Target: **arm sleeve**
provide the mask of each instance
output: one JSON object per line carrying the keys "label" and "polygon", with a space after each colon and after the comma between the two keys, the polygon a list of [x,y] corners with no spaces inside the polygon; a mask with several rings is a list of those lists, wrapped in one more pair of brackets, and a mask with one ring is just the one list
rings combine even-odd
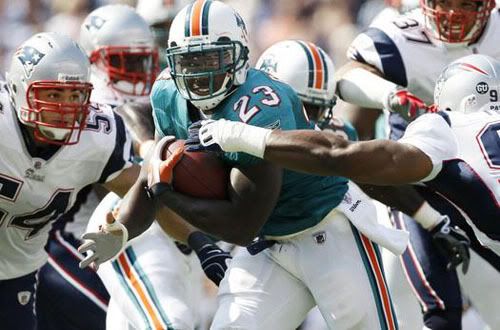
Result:
{"label": "arm sleeve", "polygon": [[105,183],[115,178],[125,169],[132,165],[133,153],[133,147],[131,137],[125,126],[123,119],[119,115],[112,111],[114,123],[116,128],[115,140],[113,149],[109,158],[101,173],[99,180],[99,183]]}
{"label": "arm sleeve", "polygon": [[412,145],[416,147],[426,154],[431,160],[433,165],[433,169],[427,177],[420,181],[424,182],[431,180],[439,173],[442,167],[443,161],[456,158],[458,153],[458,145],[454,133],[449,124],[443,117],[437,114],[427,114],[420,117],[409,125],[403,137],[398,142]]}
{"label": "arm sleeve", "polygon": [[386,79],[398,85],[405,87],[408,85],[405,66],[397,44],[388,34],[380,28],[376,27],[370,27],[364,32],[357,36],[351,44],[347,52],[347,57],[352,60],[368,64],[373,66],[383,73]]}

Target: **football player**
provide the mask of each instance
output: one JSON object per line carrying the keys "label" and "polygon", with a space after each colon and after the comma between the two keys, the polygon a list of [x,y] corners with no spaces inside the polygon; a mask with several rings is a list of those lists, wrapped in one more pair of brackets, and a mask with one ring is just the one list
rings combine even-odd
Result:
{"label": "football player", "polygon": [[314,122],[321,129],[329,129],[353,141],[358,139],[356,131],[351,124],[333,116],[332,109],[336,102],[335,88],[336,82],[334,78],[335,68],[332,59],[325,51],[313,43],[300,40],[285,40],[277,43],[266,49],[257,61],[256,68],[264,71],[276,78],[290,85],[295,91],[301,100],[308,119]]}
{"label": "football player", "polygon": [[[131,238],[137,236],[151,220],[153,206],[158,199],[189,222],[204,231],[229,242],[248,247],[235,255],[219,288],[219,305],[212,325],[214,329],[240,328],[251,329],[297,328],[311,308],[317,304],[329,326],[342,328],[355,327],[366,329],[396,329],[397,325],[381,266],[377,246],[346,218],[360,216],[367,219],[370,208],[359,193],[351,190],[347,197],[348,181],[339,177],[321,177],[286,171],[268,162],[240,153],[223,153],[222,159],[232,166],[228,200],[201,200],[177,193],[169,189],[171,165],[183,154],[179,152],[167,163],[160,163],[162,182],[155,182],[153,174],[148,186],[146,175],[141,177],[122,204],[118,218]],[[223,2],[198,0],[181,10],[172,23],[167,53],[170,72],[163,72],[155,84],[151,95],[156,129],[161,143],[188,136],[188,127],[192,122],[208,117],[248,123],[264,127],[279,127],[285,130],[314,128],[304,114],[300,100],[290,86],[271,78],[264,72],[248,68],[247,31],[242,17]],[[115,254],[123,236],[97,231],[92,234],[92,247],[82,246],[81,251],[90,250],[94,253],[81,264],[101,263]],[[159,175],[157,167],[151,167],[151,172]],[[161,162],[158,158],[152,158],[152,164]],[[155,152],[161,155],[161,146]],[[403,233],[390,231],[396,236]]]}
{"label": "football player", "polygon": [[[450,206],[445,211],[454,220],[463,219],[463,226],[470,226],[476,239],[491,250],[489,254],[481,255],[500,271],[499,227],[491,220],[500,218],[500,188],[498,181],[500,101],[498,97],[500,86],[500,62],[486,55],[470,55],[451,63],[443,72],[436,85],[435,98],[437,108],[444,111],[423,116],[412,123],[398,142],[387,140],[351,143],[327,132],[300,131],[290,132],[260,128],[224,120],[205,122],[200,131],[200,140],[203,145],[218,144],[226,151],[242,151],[274,162],[283,167],[303,172],[324,175],[343,175],[356,181],[383,185],[425,182],[429,190],[420,190],[428,200]],[[418,283],[416,277],[426,283],[415,287],[425,315],[442,315],[426,319],[426,326],[433,329],[448,328],[451,323],[458,329],[461,321],[461,297],[456,273],[447,271],[441,259],[436,256],[427,231],[419,228],[419,236],[411,236],[413,241],[409,248],[409,260],[403,260],[419,269],[408,273],[412,283]],[[396,217],[396,226],[404,228],[409,224]],[[415,249],[413,244],[421,244],[420,250]],[[442,310],[440,314],[433,314],[433,310]],[[420,259],[426,260],[429,264],[421,264]]]}
{"label": "football player", "polygon": [[[100,318],[92,320],[102,328],[107,320],[107,328],[123,329],[129,327],[139,329],[151,327],[190,329],[195,327],[197,322],[197,311],[192,307],[202,291],[203,274],[196,256],[189,247],[178,245],[155,223],[145,234],[136,240],[112,263],[99,268],[98,274],[111,296],[107,313],[99,314]],[[158,70],[158,56],[148,24],[132,7],[121,5],[108,5],[97,9],[90,13],[82,24],[80,41],[91,62],[91,81],[97,90],[91,101],[112,109],[121,115],[134,140],[137,154],[144,155],[154,136],[154,128],[149,101],[149,93]],[[79,206],[79,210],[67,224],[64,231],[59,231],[60,240],[54,240],[50,246],[53,259],[67,261],[65,269],[71,269],[72,278],[80,278],[84,272],[77,267],[81,259],[74,258],[61,246],[63,242],[76,248],[82,242],[78,239],[85,230],[91,214],[99,202],[92,192]],[[62,309],[66,315],[73,315],[66,309],[73,308],[69,301],[86,300],[86,292],[93,292],[102,285],[97,277],[80,281],[85,290],[81,290],[79,295],[74,293],[75,289],[65,281],[64,274],[48,265],[47,276],[40,281],[47,287],[66,288],[67,294],[58,301],[44,308],[55,314],[51,324],[64,327],[57,312]],[[104,209],[115,204],[119,197],[115,194],[110,194],[99,208]],[[211,244],[211,252],[221,251]],[[83,328],[84,322],[73,321]],[[100,120],[96,115],[95,122]]]}
{"label": "football player", "polygon": [[[370,108],[383,109],[386,116],[386,131],[391,139],[397,139],[401,137],[407,124],[406,117],[425,112],[425,104],[431,104],[433,100],[434,83],[445,66],[454,60],[466,55],[478,53],[500,58],[498,28],[500,21],[500,12],[495,8],[495,0],[420,0],[420,8],[391,20],[377,21],[354,40],[348,52],[351,62],[339,70],[338,95],[345,101]],[[459,327],[450,318],[457,320],[462,299],[444,298],[445,304],[435,304],[436,299],[432,297],[420,299],[424,312],[424,319],[428,327],[432,328],[433,320],[447,319],[451,328]],[[492,291],[480,294],[480,288],[474,287],[472,292],[467,292],[471,297],[477,292],[476,306],[489,321],[492,327],[500,326],[500,319],[484,298]],[[416,219],[422,224],[427,224],[440,213],[446,214],[449,210],[445,203],[430,200],[419,208],[425,219]],[[404,221],[414,236],[411,241],[427,241],[428,233],[420,230],[420,226],[413,227],[411,218],[394,210],[393,216],[395,224],[399,218]],[[475,240],[471,228],[466,225],[462,227],[472,238],[472,244],[476,246],[474,250],[486,259],[492,257],[491,252],[486,250]],[[427,284],[416,276],[412,279],[412,286],[417,287],[420,296],[427,297]],[[418,266],[410,262],[411,258],[407,252],[403,265],[407,273],[419,274]],[[364,122],[370,118],[360,111],[349,117],[355,123]],[[422,249],[419,260],[421,265],[428,264],[426,254]],[[456,312],[447,312],[451,308]],[[455,292],[454,297],[461,296]]]}
{"label": "football player", "polygon": [[[2,135],[1,143],[2,157],[0,162],[1,194],[0,205],[1,213],[0,292],[2,329],[35,329],[36,323],[34,303],[37,271],[47,260],[47,254],[44,250],[51,224],[74,204],[78,192],[89,184],[98,183],[122,196],[135,180],[139,172],[139,166],[131,164],[131,141],[120,117],[106,108],[98,108],[90,104],[92,85],[90,81],[90,64],[85,54],[77,44],[68,37],[55,33],[40,33],[30,38],[19,47],[13,56],[7,75],[7,83],[2,85],[0,93]],[[98,114],[101,118],[99,124],[93,121]],[[53,263],[54,267],[59,267],[59,263]],[[97,301],[102,306],[105,302]]]}

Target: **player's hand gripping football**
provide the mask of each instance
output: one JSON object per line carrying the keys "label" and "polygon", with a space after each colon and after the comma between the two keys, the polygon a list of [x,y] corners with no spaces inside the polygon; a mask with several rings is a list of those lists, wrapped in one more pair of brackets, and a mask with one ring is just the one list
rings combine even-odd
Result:
{"label": "player's hand gripping football", "polygon": [[98,232],[88,232],[82,235],[81,239],[85,241],[83,243],[77,250],[81,253],[87,253],[86,257],[79,263],[79,267],[83,269],[88,266],[97,271],[100,264],[111,259],[120,253],[124,248],[128,239],[128,232],[125,226],[115,219],[118,217],[118,207],[112,212],[108,213],[106,217],[106,223],[100,226]]}
{"label": "player's hand gripping football", "polygon": [[433,238],[434,243],[442,255],[447,258],[447,270],[453,269],[462,263],[462,271],[465,275],[468,269],[470,260],[470,250],[469,252],[470,241],[465,232],[457,226],[452,227],[450,224],[450,220],[448,216],[443,216],[442,220],[430,231]]}
{"label": "player's hand gripping football", "polygon": [[396,88],[388,94],[385,106],[389,111],[393,112],[398,113],[404,118],[408,121],[414,120],[419,116],[425,113],[429,112],[433,112],[432,110],[433,108],[428,107],[421,99],[411,93],[407,89]]}
{"label": "player's hand gripping football", "polygon": [[173,170],[175,166],[182,158],[184,150],[183,148],[178,148],[164,160],[163,157],[165,149],[171,143],[176,140],[174,136],[166,136],[157,143],[148,164],[148,191],[152,198],[159,196],[168,190],[172,190]]}
{"label": "player's hand gripping football", "polygon": [[218,286],[223,278],[228,267],[228,263],[233,257],[227,252],[218,247],[210,238],[201,232],[197,231],[189,235],[188,244],[196,253],[200,261],[201,266],[207,277]]}
{"label": "player's hand gripping football", "polygon": [[213,120],[201,120],[192,124],[189,128],[188,132],[189,136],[185,143],[186,151],[193,152],[204,151],[208,151],[218,153],[222,152],[221,147],[217,143],[210,135],[205,137],[208,139],[205,143],[202,142],[200,134],[200,130],[208,125],[210,128],[210,124],[217,122]]}
{"label": "player's hand gripping football", "polygon": [[217,120],[204,120],[193,123],[189,129],[189,138],[186,142],[186,151],[205,151],[220,152],[224,151],[229,152],[240,151],[239,142],[240,144],[240,138],[245,129],[246,124],[222,119]]}

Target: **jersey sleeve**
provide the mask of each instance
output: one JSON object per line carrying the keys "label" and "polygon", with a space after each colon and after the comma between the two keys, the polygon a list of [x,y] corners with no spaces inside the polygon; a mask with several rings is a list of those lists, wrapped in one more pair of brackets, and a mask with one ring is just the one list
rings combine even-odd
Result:
{"label": "jersey sleeve", "polygon": [[116,130],[114,145],[113,149],[101,173],[99,180],[100,183],[104,183],[110,181],[116,177],[125,169],[132,165],[133,153],[133,146],[130,134],[126,128],[123,120],[120,115],[111,110],[112,116]]}
{"label": "jersey sleeve", "polygon": [[152,107],[153,117],[155,128],[155,135],[161,138],[168,135],[176,135],[172,124],[171,117],[166,114],[166,110],[172,107],[173,100],[176,98],[174,96],[175,86],[169,75],[162,72],[154,84],[150,95],[150,99]]}
{"label": "jersey sleeve", "polygon": [[[367,64],[373,66],[383,73],[385,78],[401,86],[407,87],[408,83],[405,65],[398,46],[398,40],[397,35],[389,28],[384,26],[372,26],[355,38],[348,49],[347,56],[351,60]],[[388,21],[384,24],[390,24]]]}
{"label": "jersey sleeve", "polygon": [[425,178],[420,181],[424,182],[431,180],[441,171],[443,161],[456,158],[458,153],[458,144],[454,134],[446,118],[438,114],[427,114],[421,116],[407,127],[405,134],[398,142],[412,145],[416,147],[426,154],[431,159],[433,166],[431,173]]}

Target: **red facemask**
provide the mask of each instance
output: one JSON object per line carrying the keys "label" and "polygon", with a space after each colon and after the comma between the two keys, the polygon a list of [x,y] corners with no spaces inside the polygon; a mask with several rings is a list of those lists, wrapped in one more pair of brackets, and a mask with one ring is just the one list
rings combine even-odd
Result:
{"label": "red facemask", "polygon": [[[46,81],[36,81],[29,84],[26,94],[28,106],[21,109],[23,122],[34,125],[34,135],[36,140],[46,143],[60,145],[72,145],[79,142],[80,136],[85,127],[86,119],[89,112],[89,101],[92,88],[92,84],[88,83],[72,82]],[[40,95],[41,91],[50,89],[78,91],[81,96],[80,100],[73,102],[56,102],[41,100]],[[73,134],[76,130],[77,134]]]}
{"label": "red facemask", "polygon": [[[103,66],[108,76],[111,83],[111,87],[123,94],[137,96],[148,96],[159,71],[158,50],[150,47],[130,47],[108,46],[102,47],[92,52],[90,59],[91,63]],[[122,81],[129,83],[131,88],[123,88],[117,83]]]}
{"label": "red facemask", "polygon": [[432,35],[439,40],[449,43],[460,43],[474,41],[482,31],[488,20],[491,12],[495,5],[495,0],[469,0],[472,5],[470,10],[460,9],[461,8],[442,10],[436,10],[435,0],[420,0],[420,4],[423,12],[427,20],[427,28],[431,30]]}

